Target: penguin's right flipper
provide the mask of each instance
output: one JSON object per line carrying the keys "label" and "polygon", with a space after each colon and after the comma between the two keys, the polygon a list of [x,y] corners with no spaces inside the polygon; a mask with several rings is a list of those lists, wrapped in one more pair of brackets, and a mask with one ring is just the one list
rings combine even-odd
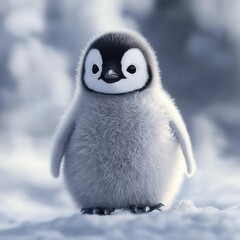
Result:
{"label": "penguin's right flipper", "polygon": [[58,177],[59,175],[61,162],[63,157],[65,153],[65,151],[71,136],[75,128],[74,109],[74,102],[76,101],[73,101],[70,107],[66,113],[65,114],[60,124],[57,129],[54,139],[53,144],[53,148],[51,158],[51,172],[54,177]]}

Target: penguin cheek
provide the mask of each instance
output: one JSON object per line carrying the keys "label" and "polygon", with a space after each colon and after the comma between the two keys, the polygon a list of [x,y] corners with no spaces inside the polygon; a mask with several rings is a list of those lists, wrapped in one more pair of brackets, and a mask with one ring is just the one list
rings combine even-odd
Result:
{"label": "penguin cheek", "polygon": [[98,72],[94,73],[93,74],[92,67],[95,63],[91,63],[93,62],[86,64],[85,72],[84,77],[85,84],[86,83],[91,83],[91,85],[97,83],[95,82],[99,81],[99,79],[101,75],[102,70],[102,66],[98,64],[99,65],[97,65],[99,69]]}
{"label": "penguin cheek", "polygon": [[[98,80],[101,74],[102,70],[102,65],[103,64],[99,63],[92,61],[93,62],[88,62],[86,65],[86,69],[87,77],[93,81]],[[96,65],[98,69],[98,71],[96,72],[93,71],[93,66]]]}
{"label": "penguin cheek", "polygon": [[96,74],[92,73],[92,71],[88,68],[87,72],[86,70],[84,76],[84,80],[87,85],[90,83],[94,84],[97,80],[98,81],[99,78],[101,73],[100,72],[100,71],[97,73]]}
{"label": "penguin cheek", "polygon": [[103,62],[101,54],[99,50],[97,49],[91,49],[87,55],[84,64],[84,71],[85,69],[84,76],[84,82],[85,82],[87,86],[93,86],[98,80],[101,74],[102,70],[102,66]]}
{"label": "penguin cheek", "polygon": [[94,74],[91,70],[89,75],[91,76],[92,81],[97,81],[99,78],[101,74],[100,70],[99,72]]}
{"label": "penguin cheek", "polygon": [[124,76],[125,75],[127,79],[132,80],[136,79],[138,77],[139,73],[139,68],[137,65],[136,68],[137,69],[135,73],[129,73],[129,72],[125,70],[124,72]]}
{"label": "penguin cheek", "polygon": [[137,66],[137,69],[135,73],[133,74],[130,73],[126,71],[124,71],[124,74],[126,78],[126,80],[128,80],[131,84],[136,86],[136,88],[138,88],[143,84],[144,86],[145,82],[145,79],[147,79],[147,77],[145,73],[144,69],[143,69],[139,66]]}

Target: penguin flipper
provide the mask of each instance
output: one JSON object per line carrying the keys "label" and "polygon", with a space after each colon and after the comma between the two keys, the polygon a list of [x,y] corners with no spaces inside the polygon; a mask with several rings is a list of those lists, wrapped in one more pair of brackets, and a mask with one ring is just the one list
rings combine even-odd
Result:
{"label": "penguin flipper", "polygon": [[75,127],[75,122],[74,111],[76,99],[75,101],[74,99],[70,107],[63,117],[58,127],[54,137],[51,159],[51,172],[53,176],[57,178],[59,175],[61,162],[63,157],[65,153],[65,151],[71,136],[74,131]]}
{"label": "penguin flipper", "polygon": [[60,128],[58,129],[56,134],[55,137],[51,159],[51,172],[53,176],[57,178],[59,175],[61,162],[65,152],[67,145],[72,134],[74,130],[75,126],[75,122],[70,122],[67,124],[60,124]]}
{"label": "penguin flipper", "polygon": [[165,110],[167,115],[168,115],[170,123],[170,127],[171,127],[180,145],[185,159],[187,170],[187,171],[186,175],[189,177],[193,175],[196,169],[196,167],[190,139],[189,135],[184,122],[178,109],[175,105],[174,102],[166,92],[165,92],[164,96],[165,98],[163,102],[165,106]]}

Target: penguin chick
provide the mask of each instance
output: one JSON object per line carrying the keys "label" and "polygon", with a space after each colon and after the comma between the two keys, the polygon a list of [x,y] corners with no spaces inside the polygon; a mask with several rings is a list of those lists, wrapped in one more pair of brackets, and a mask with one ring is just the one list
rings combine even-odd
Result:
{"label": "penguin chick", "polygon": [[161,208],[163,204],[169,207],[180,188],[185,172],[187,176],[191,176],[195,170],[195,164],[190,139],[183,120],[173,101],[162,87],[158,65],[156,57],[152,49],[145,39],[137,33],[127,32],[109,32],[94,39],[89,43],[82,56],[79,63],[77,78],[77,85],[73,101],[65,114],[56,134],[53,148],[51,169],[54,177],[58,177],[63,156],[64,158],[64,165],[63,169],[66,185],[77,205],[81,208],[83,213],[98,214],[109,214],[117,208],[126,208],[135,213],[146,212]]}

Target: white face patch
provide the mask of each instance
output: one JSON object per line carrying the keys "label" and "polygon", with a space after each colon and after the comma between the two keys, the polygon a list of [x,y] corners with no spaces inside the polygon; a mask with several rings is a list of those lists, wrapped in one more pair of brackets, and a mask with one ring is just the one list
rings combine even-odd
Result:
{"label": "white face patch", "polygon": [[98,78],[101,76],[103,61],[102,57],[98,49],[91,49],[88,54],[85,61],[85,70],[84,79],[86,86],[90,89],[100,93],[111,94],[118,94],[130,92],[143,88],[147,82],[149,78],[146,61],[141,51],[137,48],[133,48],[127,51],[126,51],[121,60],[121,70],[125,77],[116,82],[112,83],[108,83]]}
{"label": "white face patch", "polygon": [[84,79],[85,83],[89,89],[95,90],[95,86],[98,84],[100,75],[101,75],[102,70],[102,66],[103,62],[102,57],[98,49],[91,49],[88,54],[85,61],[85,70]]}

